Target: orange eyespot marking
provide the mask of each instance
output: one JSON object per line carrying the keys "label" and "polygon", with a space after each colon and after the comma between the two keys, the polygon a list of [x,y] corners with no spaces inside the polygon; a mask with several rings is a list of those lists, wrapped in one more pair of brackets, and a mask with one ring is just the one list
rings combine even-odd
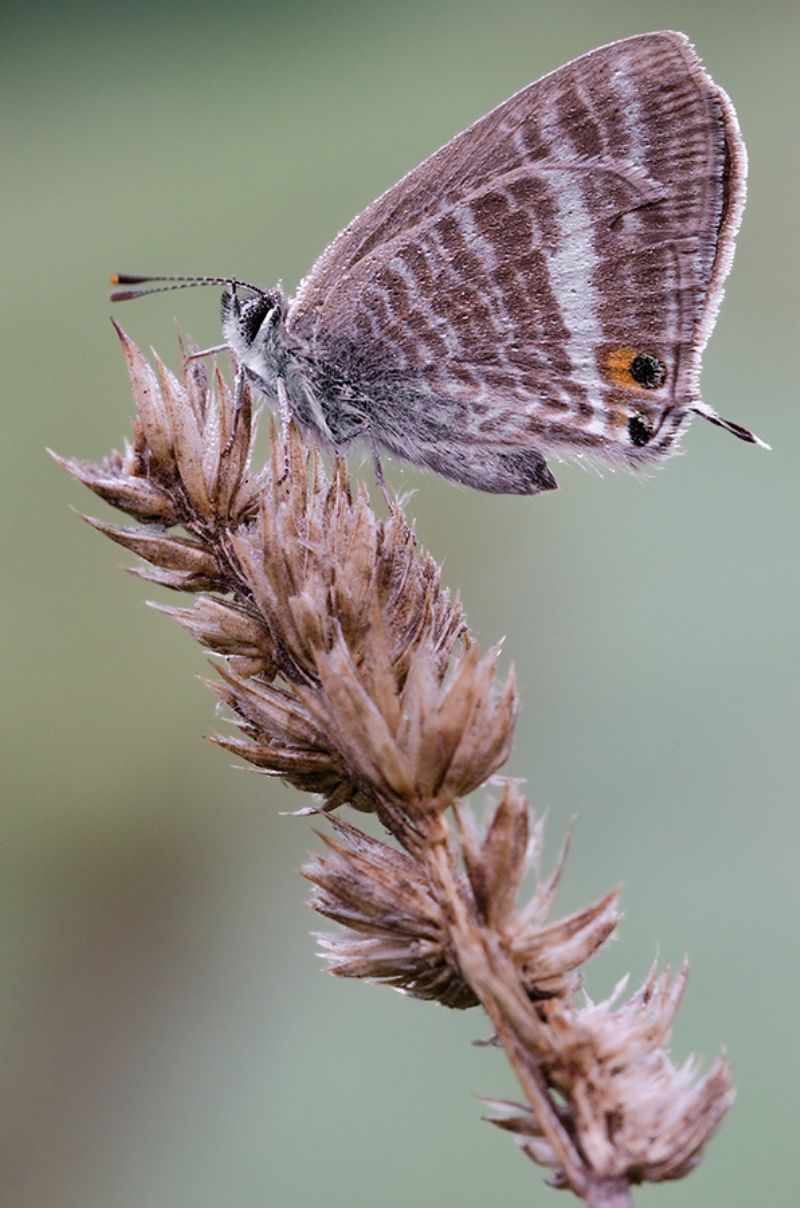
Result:
{"label": "orange eyespot marking", "polygon": [[606,373],[614,384],[628,389],[655,390],[663,386],[667,378],[667,368],[663,361],[653,354],[628,346],[617,346],[611,348],[604,357],[603,364]]}
{"label": "orange eyespot marking", "polygon": [[638,351],[631,347],[613,347],[606,352],[603,361],[603,367],[614,385],[625,386],[631,385],[630,366]]}

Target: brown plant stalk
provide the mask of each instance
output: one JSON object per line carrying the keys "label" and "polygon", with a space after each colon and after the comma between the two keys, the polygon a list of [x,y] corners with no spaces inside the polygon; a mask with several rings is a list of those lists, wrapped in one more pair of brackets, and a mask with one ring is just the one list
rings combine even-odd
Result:
{"label": "brown plant stalk", "polygon": [[[694,1167],[732,1101],[729,1067],[723,1058],[702,1078],[691,1061],[675,1066],[666,1047],[688,973],[651,972],[641,990],[624,1000],[622,986],[605,1002],[577,1001],[581,967],[608,938],[618,922],[616,889],[567,918],[549,919],[567,851],[549,876],[541,874],[542,826],[515,785],[507,782],[479,827],[463,799],[491,779],[510,753],[518,704],[513,673],[500,682],[495,648],[482,655],[470,635],[460,604],[442,587],[438,564],[421,550],[398,504],[379,521],[363,484],[354,489],[341,459],[328,471],[292,425],[282,438],[272,429],[269,461],[260,470],[251,468],[255,424],[248,390],[238,407],[219,372],[210,381],[200,360],[186,360],[178,378],[156,357],[156,371],[120,330],[137,410],[133,442],[98,465],[58,458],[70,473],[137,522],[136,527],[88,522],[144,560],[139,576],[195,596],[193,607],[161,608],[223,662],[212,686],[235,718],[241,737],[216,736],[215,742],[264,771],[316,796],[307,812],[328,815],[322,850],[300,870],[314,886],[311,905],[341,929],[318,937],[332,974],[382,983],[453,1008],[483,1006],[520,1084],[523,1102],[491,1101],[498,1114],[490,1121],[513,1134],[528,1158],[550,1169],[552,1185],[569,1189],[594,1208],[627,1206],[632,1185],[682,1177]],[[378,815],[392,843],[374,839],[332,812],[344,804]],[[535,887],[523,906],[519,900],[530,873]]]}

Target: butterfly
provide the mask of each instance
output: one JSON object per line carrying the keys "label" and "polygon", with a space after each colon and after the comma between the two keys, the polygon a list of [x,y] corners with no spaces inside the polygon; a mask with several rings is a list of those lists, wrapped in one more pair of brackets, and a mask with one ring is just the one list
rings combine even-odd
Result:
{"label": "butterfly", "polygon": [[[340,450],[360,439],[383,451],[468,486],[495,493],[534,494],[557,486],[546,458],[586,457],[635,470],[671,455],[695,414],[747,441],[763,444],[754,434],[705,405],[699,394],[700,358],[716,319],[744,205],[747,156],[730,100],[706,73],[685,35],[667,31],[636,36],[596,49],[529,85],[454,138],[372,203],[332,241],[289,300],[281,292],[226,278],[115,276],[115,283],[223,284],[223,337],[250,383],[329,449]],[[152,292],[136,290],[111,295],[118,300]]]}

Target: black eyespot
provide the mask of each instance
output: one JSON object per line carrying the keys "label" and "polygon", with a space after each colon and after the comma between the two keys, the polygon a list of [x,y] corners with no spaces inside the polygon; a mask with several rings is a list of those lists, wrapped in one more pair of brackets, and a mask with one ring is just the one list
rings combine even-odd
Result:
{"label": "black eyespot", "polygon": [[663,362],[649,354],[638,354],[631,362],[629,369],[631,376],[638,384],[647,389],[656,389],[662,386],[666,380],[667,370]]}
{"label": "black eyespot", "polygon": [[637,447],[641,447],[647,444],[652,439],[654,432],[642,415],[633,415],[630,419],[628,425],[628,431],[632,444]]}

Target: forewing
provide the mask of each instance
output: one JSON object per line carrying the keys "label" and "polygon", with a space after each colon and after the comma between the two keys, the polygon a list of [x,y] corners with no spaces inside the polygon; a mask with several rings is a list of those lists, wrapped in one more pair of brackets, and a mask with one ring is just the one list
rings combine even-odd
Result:
{"label": "forewing", "polygon": [[[636,459],[666,453],[698,397],[699,356],[714,322],[743,204],[745,159],[732,107],[703,70],[689,42],[680,34],[665,32],[636,37],[600,48],[530,85],[447,144],[366,209],[326,250],[300,288],[290,308],[289,327],[318,357],[369,380],[367,389],[386,389],[385,406],[391,406],[391,385],[400,380],[431,397],[459,401],[460,426],[452,439],[596,451]],[[634,414],[643,426],[631,429]]]}

